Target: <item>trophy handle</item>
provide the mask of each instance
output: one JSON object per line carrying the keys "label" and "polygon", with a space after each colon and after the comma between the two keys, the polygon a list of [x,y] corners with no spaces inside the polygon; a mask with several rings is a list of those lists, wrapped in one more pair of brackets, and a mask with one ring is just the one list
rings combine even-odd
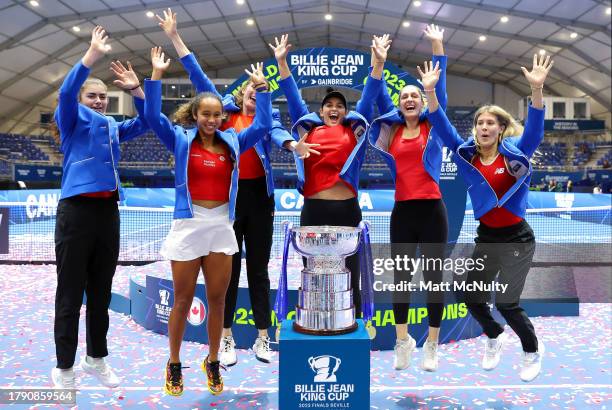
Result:
{"label": "trophy handle", "polygon": [[336,365],[334,367],[332,374],[336,372],[338,369],[341,363],[341,359],[337,357],[336,358]]}
{"label": "trophy handle", "polygon": [[309,366],[311,369],[311,370],[315,371],[313,367],[313,366],[315,359],[314,357],[309,357],[308,362]]}

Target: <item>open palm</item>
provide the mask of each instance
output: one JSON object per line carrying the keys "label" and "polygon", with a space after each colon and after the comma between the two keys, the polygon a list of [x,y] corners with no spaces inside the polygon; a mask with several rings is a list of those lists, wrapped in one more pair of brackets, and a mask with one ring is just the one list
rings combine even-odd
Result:
{"label": "open palm", "polygon": [[273,51],[275,56],[276,60],[279,61],[285,60],[291,47],[291,44],[288,44],[288,34],[283,34],[281,37],[280,42],[278,38],[279,37],[275,37],[275,45],[269,44]]}
{"label": "open palm", "polygon": [[165,55],[161,47],[153,47],[151,50],[151,57],[152,65],[153,69],[161,71],[166,71],[170,64],[170,59],[165,60]]}
{"label": "open palm", "polygon": [[432,61],[424,62],[424,67],[423,71],[418,65],[417,70],[421,78],[422,83],[425,90],[432,90],[436,85],[439,79],[440,73],[439,65],[436,61],[436,65],[434,67]]}
{"label": "open palm", "polygon": [[130,90],[135,88],[139,86],[140,82],[129,61],[127,63],[127,70],[120,61],[112,61],[111,64],[111,70],[117,78],[113,83],[120,88],[126,90]]}
{"label": "open palm", "polygon": [[177,20],[176,18],[177,14],[172,12],[173,11],[169,8],[163,11],[163,18],[158,15],[155,16],[158,21],[158,25],[162,28],[166,35],[170,37],[177,34]]}
{"label": "open palm", "polygon": [[534,88],[538,88],[542,87],[548,74],[554,63],[554,61],[550,60],[550,55],[537,57],[539,56],[534,53],[533,62],[533,66],[531,71],[528,71],[525,67],[521,67],[522,70],[531,87]]}

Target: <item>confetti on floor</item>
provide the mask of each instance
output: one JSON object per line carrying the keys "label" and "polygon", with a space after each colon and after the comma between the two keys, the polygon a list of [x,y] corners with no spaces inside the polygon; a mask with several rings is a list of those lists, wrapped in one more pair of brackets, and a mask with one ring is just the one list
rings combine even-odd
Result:
{"label": "confetti on floor", "polygon": [[[393,351],[371,352],[371,409],[467,408],[481,409],[528,408],[564,409],[608,408],[612,400],[612,304],[597,304],[580,304],[580,317],[542,317],[533,319],[537,334],[547,348],[542,373],[531,383],[522,383],[517,373],[521,356],[518,338],[513,333],[505,347],[501,364],[492,372],[482,371],[479,366],[483,344],[482,338],[465,340],[440,346],[440,369],[433,374],[419,369],[422,351],[417,348],[410,368],[399,372],[392,369]],[[123,380],[121,387],[109,390],[76,367],[79,390],[77,401],[80,408],[109,408],[117,406],[142,408],[278,409],[278,355],[269,365],[257,361],[251,351],[238,350],[238,364],[223,373],[227,391],[218,397],[207,393],[205,375],[200,371],[200,364],[207,351],[206,345],[185,342],[182,351],[186,389],[185,394],[178,398],[166,396],[162,391],[163,369],[168,356],[167,337],[143,329],[127,316],[110,312],[111,326],[108,339],[110,355],[108,360]],[[55,364],[55,350],[53,340],[53,312],[56,278],[55,265],[1,265],[0,294],[2,298],[2,320],[0,324],[0,387],[51,387],[50,370]],[[166,261],[150,265],[119,267],[112,291],[127,295],[130,275],[142,276],[154,270],[170,269]],[[85,308],[82,308],[77,364],[85,350]]]}

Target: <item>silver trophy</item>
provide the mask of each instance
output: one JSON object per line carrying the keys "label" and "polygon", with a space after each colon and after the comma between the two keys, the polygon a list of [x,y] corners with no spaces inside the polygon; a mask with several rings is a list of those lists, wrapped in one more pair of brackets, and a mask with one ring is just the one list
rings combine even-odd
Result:
{"label": "silver trophy", "polygon": [[307,259],[307,266],[302,270],[301,279],[301,286],[298,292],[298,304],[296,308],[296,319],[293,326],[295,331],[308,334],[329,335],[348,333],[356,330],[355,309],[353,302],[351,283],[351,272],[345,267],[345,258],[357,252],[359,247],[361,228],[333,226],[303,226],[290,229],[291,241],[295,250]]}

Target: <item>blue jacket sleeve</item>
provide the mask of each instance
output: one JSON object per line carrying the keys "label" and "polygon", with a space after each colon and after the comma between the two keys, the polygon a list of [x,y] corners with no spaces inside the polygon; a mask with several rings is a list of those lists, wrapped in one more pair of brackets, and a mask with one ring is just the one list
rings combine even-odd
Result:
{"label": "blue jacket sleeve", "polygon": [[199,64],[194,54],[190,53],[180,59],[181,62],[184,68],[187,72],[189,76],[190,80],[196,89],[197,93],[206,92],[210,92],[214,93],[220,97],[218,98],[223,98],[217,91],[213,83],[206,75]]}
{"label": "blue jacket sleeve", "polygon": [[360,98],[356,105],[356,111],[366,118],[367,122],[371,122],[373,115],[373,105],[376,100],[377,96],[380,94],[383,83],[383,79],[375,79],[370,75],[367,79],[366,83]]}
{"label": "blue jacket sleeve", "polygon": [[271,93],[267,92],[256,92],[256,113],[252,124],[248,127],[240,131],[237,135],[241,154],[253,146],[266,134],[272,129],[272,118]]}
{"label": "blue jacket sleeve", "polygon": [[55,114],[55,120],[59,130],[62,144],[66,137],[71,135],[76,123],[78,116],[78,97],[81,87],[89,75],[90,69],[83,65],[80,59],[66,76],[59,91],[58,104]]}
{"label": "blue jacket sleeve", "polygon": [[442,109],[442,110],[446,111],[448,99],[446,88],[446,76],[447,60],[447,56],[443,55],[432,55],[432,62],[434,65],[439,62],[439,67],[441,71],[439,79],[435,87],[436,95],[438,99],[439,105]]}
{"label": "blue jacket sleeve", "polygon": [[272,127],[270,132],[271,138],[275,145],[281,148],[284,148],[283,145],[286,141],[292,141],[294,140],[290,133],[286,131],[281,122],[280,113],[276,110],[272,110]]}
{"label": "blue jacket sleeve", "polygon": [[455,127],[451,124],[444,111],[440,107],[436,111],[428,113],[428,120],[441,138],[444,145],[445,145],[454,152],[455,152],[464,141],[458,133]]}
{"label": "blue jacket sleeve", "polygon": [[530,103],[528,110],[528,114],[523,133],[516,145],[529,159],[534,153],[544,138],[544,118],[545,110],[534,108]]}
{"label": "blue jacket sleeve", "polygon": [[161,81],[145,79],[145,93],[145,120],[158,137],[171,152],[174,152],[175,142],[175,133],[171,122],[161,111]]}
{"label": "blue jacket sleeve", "polygon": [[298,90],[297,85],[292,75],[287,78],[280,80],[278,83],[283,92],[287,99],[289,112],[293,125],[303,116],[309,113],[308,107],[301,97]]}
{"label": "blue jacket sleeve", "polygon": [[122,143],[130,140],[145,133],[149,128],[145,120],[144,105],[145,103],[143,99],[134,96],[134,104],[137,110],[138,116],[129,120],[123,121],[118,123],[119,142]]}
{"label": "blue jacket sleeve", "polygon": [[388,87],[386,81],[380,86],[380,91],[377,97],[376,101],[380,116],[386,114],[390,112],[396,108],[390,96],[388,91]]}

